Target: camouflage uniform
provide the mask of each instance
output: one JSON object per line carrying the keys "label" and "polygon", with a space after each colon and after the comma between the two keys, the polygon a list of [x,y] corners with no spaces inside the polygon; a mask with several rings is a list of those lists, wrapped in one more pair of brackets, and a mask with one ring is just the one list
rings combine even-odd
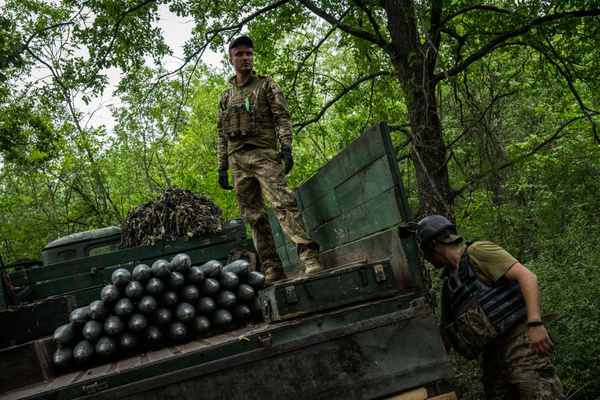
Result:
{"label": "camouflage uniform", "polygon": [[[278,139],[282,145],[292,145],[292,127],[287,102],[279,85],[271,78],[258,75],[254,72],[243,86],[237,85],[235,75],[228,81],[233,85],[221,93],[219,105],[219,116],[218,161],[219,169],[229,169],[228,156],[248,145],[260,148],[271,148],[276,151]],[[229,111],[230,96],[235,95],[242,95],[250,97],[258,85],[262,86],[258,92],[258,98],[256,102],[257,110],[263,117],[259,124],[260,128],[258,132],[254,132],[231,137],[224,134],[221,116]]]}
{"label": "camouflage uniform", "polygon": [[[554,371],[554,367],[549,357],[539,357],[533,350],[528,330],[521,334],[501,345],[490,344],[482,354],[483,366],[483,374],[482,381],[485,393],[485,398],[489,400],[498,400],[519,399],[526,400],[541,399],[563,399],[562,385],[560,380]],[[506,271],[518,261],[501,247],[493,243],[485,241],[478,241],[467,247],[462,247],[469,252],[471,265],[479,280],[488,286],[492,286],[502,279]],[[448,304],[442,296],[441,307],[442,311],[440,325],[445,326],[451,322],[451,315]],[[509,339],[514,330],[506,333]]]}
{"label": "camouflage uniform", "polygon": [[535,400],[552,400],[564,398],[561,381],[555,373],[549,357],[540,357],[533,352],[528,330],[504,345],[484,351],[482,356],[483,360],[483,381],[486,399],[501,400],[510,399]]}
{"label": "camouflage uniform", "polygon": [[248,82],[241,86],[236,84],[235,76],[229,80],[233,87],[222,92],[219,105],[220,115],[228,111],[232,94],[248,96],[252,93],[258,93],[256,107],[261,116],[257,124],[261,127],[250,132],[233,136],[225,134],[222,124],[222,117],[219,121],[218,162],[220,170],[229,168],[240,213],[253,229],[253,241],[263,268],[281,268],[282,264],[277,253],[263,198],[263,193],[274,210],[283,231],[296,246],[299,257],[304,262],[318,260],[319,248],[318,244],[310,239],[304,226],[294,193],[288,186],[283,166],[277,162],[277,138],[282,145],[291,145],[292,130],[288,106],[282,91],[278,84],[271,78],[259,76],[253,73]]}

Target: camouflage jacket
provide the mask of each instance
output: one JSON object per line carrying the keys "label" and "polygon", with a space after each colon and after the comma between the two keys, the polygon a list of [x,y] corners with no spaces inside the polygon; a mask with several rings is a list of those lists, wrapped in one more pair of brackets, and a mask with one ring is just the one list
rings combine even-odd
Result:
{"label": "camouflage jacket", "polygon": [[[218,169],[229,169],[228,156],[241,148],[246,144],[250,144],[260,147],[277,149],[277,140],[283,145],[291,145],[292,139],[292,128],[288,104],[279,85],[272,78],[259,75],[253,72],[249,80],[243,85],[237,85],[235,75],[229,80],[235,93],[251,94],[258,84],[263,84],[258,96],[257,106],[261,113],[267,115],[275,129],[262,129],[257,134],[233,138],[220,134],[218,138]],[[228,109],[229,100],[231,89],[229,88],[221,92],[219,104],[219,114]],[[219,132],[221,132],[221,120],[219,120]]]}

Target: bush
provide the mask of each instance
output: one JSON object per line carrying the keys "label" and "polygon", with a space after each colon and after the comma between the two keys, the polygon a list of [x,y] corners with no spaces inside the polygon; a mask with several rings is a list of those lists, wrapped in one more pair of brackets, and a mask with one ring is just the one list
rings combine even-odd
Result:
{"label": "bush", "polygon": [[600,246],[600,232],[597,228],[573,223],[559,238],[551,243],[545,243],[544,250],[535,261],[528,263],[528,267],[538,275],[542,298],[542,304],[545,312],[555,312],[558,318],[548,326],[548,330],[557,348],[555,359],[558,374],[563,382],[566,396],[572,399],[600,399],[600,337],[598,333],[600,326],[600,299],[598,295],[600,286],[600,275],[597,270],[600,263],[600,255],[597,250]]}

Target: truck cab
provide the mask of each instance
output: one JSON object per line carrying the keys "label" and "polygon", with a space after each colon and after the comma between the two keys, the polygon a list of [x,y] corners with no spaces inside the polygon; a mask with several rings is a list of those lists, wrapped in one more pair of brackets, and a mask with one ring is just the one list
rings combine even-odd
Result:
{"label": "truck cab", "polygon": [[94,230],[72,234],[55,240],[51,242],[42,250],[43,264],[48,265],[111,252],[119,250],[121,229],[118,225]]}

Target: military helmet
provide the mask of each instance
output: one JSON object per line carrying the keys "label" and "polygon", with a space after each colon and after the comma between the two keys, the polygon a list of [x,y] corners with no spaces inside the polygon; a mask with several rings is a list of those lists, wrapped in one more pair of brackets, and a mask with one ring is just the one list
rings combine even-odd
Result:
{"label": "military helmet", "polygon": [[445,230],[449,230],[450,234],[456,235],[457,231],[455,225],[443,216],[439,215],[431,215],[424,218],[418,223],[419,229],[419,236],[422,243],[426,243],[437,235]]}

